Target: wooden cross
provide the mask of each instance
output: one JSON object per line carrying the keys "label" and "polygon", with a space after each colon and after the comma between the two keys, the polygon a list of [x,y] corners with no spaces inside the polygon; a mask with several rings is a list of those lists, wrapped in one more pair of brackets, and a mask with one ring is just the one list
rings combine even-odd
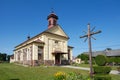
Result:
{"label": "wooden cross", "polygon": [[[90,23],[88,23],[88,31],[86,35],[80,36],[80,38],[85,38],[86,36],[85,42],[88,38],[88,42],[89,52],[89,58],[90,70],[90,75],[91,79],[93,75],[92,76],[93,72],[92,67],[92,51],[91,42],[91,38],[94,38],[92,39],[97,40],[93,37],[91,36],[99,33],[101,33],[101,31],[100,30],[95,32],[91,32],[96,28],[94,27],[91,31],[90,28]],[[86,33],[86,32],[85,31],[85,33]]]}

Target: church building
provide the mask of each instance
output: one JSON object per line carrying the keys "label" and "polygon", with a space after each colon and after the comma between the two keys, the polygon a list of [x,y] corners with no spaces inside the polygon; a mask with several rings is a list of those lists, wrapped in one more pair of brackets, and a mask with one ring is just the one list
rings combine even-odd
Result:
{"label": "church building", "polygon": [[16,46],[15,45],[14,54],[14,62],[19,63],[25,65],[35,66],[44,64],[45,65],[56,65],[69,64],[71,62],[72,58],[72,51],[73,47],[69,46],[68,47],[68,43],[69,37],[68,36],[60,26],[60,25],[57,24],[58,16],[53,12],[49,14],[47,18],[48,22],[48,29],[31,38],[28,35],[28,39],[24,42]]}

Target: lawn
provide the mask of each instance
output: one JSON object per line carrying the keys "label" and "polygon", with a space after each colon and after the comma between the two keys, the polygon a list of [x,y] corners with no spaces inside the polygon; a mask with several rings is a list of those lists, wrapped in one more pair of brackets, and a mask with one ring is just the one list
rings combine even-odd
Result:
{"label": "lawn", "polygon": [[[59,71],[70,72],[74,71],[78,71],[78,70],[66,68],[58,67],[46,67],[40,66],[42,67],[38,66],[40,67],[24,67],[19,65],[11,64],[0,64],[0,80],[52,80],[54,74]],[[81,73],[85,75],[88,75],[88,73],[89,72],[85,71],[80,70]]]}
{"label": "lawn", "polygon": [[[54,80],[52,79],[54,74],[59,71],[63,71],[67,73],[69,72],[78,71],[83,75],[86,76],[90,75],[88,73],[88,71],[79,70],[75,69],[72,69],[60,67],[46,67],[42,66],[36,67],[24,67],[19,65],[4,63],[6,64],[0,64],[0,80]],[[120,80],[120,76],[118,75],[110,75],[112,76],[112,80]]]}
{"label": "lawn", "polygon": [[[77,64],[76,66],[84,67],[89,68],[91,66],[88,64]],[[118,66],[109,66],[113,69],[111,70],[117,70]],[[97,65],[92,65],[95,66]]]}

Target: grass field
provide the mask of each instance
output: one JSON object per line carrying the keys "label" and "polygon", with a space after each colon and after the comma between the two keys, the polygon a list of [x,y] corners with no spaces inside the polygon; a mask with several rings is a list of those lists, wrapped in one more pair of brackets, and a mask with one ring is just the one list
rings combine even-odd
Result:
{"label": "grass field", "polygon": [[[79,64],[76,66],[85,67],[89,68],[91,66],[88,64]],[[113,69],[111,70],[117,70],[118,66],[109,66]],[[97,65],[92,65],[95,66]]]}
{"label": "grass field", "polygon": [[[0,64],[0,80],[52,80],[54,74],[59,71],[70,72],[75,71],[75,69],[71,69],[59,67],[46,67],[48,68],[41,66],[43,67],[24,67],[19,65],[11,64]],[[85,75],[88,75],[88,72],[86,71],[82,71],[80,70],[81,73]]]}
{"label": "grass field", "polygon": [[[40,67],[24,67],[19,65],[4,63],[6,64],[0,64],[0,80],[54,80],[52,79],[54,74],[59,71],[63,71],[68,73],[69,72],[78,71],[85,76],[87,75],[88,77],[88,74],[89,76],[88,71],[79,70],[66,68],[58,67],[46,67],[40,66],[42,67],[38,66]],[[111,80],[120,80],[120,76],[118,75],[111,75],[113,79]]]}

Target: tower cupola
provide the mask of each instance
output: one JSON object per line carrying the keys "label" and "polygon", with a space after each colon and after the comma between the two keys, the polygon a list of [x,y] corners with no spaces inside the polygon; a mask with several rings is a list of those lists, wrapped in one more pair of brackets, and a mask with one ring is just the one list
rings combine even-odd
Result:
{"label": "tower cupola", "polygon": [[51,12],[50,16],[49,14],[47,18],[48,22],[48,28],[50,28],[56,25],[57,25],[58,16],[53,12]]}

